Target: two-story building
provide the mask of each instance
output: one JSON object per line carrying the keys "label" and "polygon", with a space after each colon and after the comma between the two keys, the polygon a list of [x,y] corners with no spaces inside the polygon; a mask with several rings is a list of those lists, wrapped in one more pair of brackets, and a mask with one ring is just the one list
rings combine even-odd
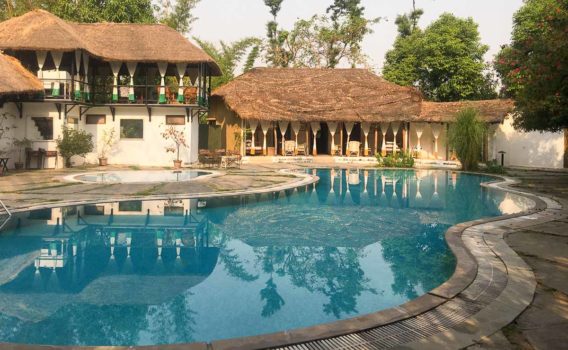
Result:
{"label": "two-story building", "polygon": [[[83,24],[68,22],[44,10],[36,10],[0,23],[0,49],[6,55],[16,59],[40,81],[42,87],[39,91],[32,89],[16,96],[4,94],[0,114],[6,115],[10,131],[4,135],[4,141],[27,138],[32,141],[31,151],[26,152],[29,167],[63,167],[63,161],[54,157],[37,157],[39,149],[49,152],[57,151],[56,140],[60,137],[63,126],[82,129],[93,135],[95,150],[84,158],[74,157],[73,164],[85,162],[96,163],[108,135],[114,130],[115,137],[106,153],[109,163],[129,165],[158,166],[171,166],[176,154],[165,152],[173,144],[161,135],[170,125],[185,133],[187,147],[181,148],[181,159],[185,164],[197,161],[198,147],[198,119],[208,111],[211,77],[222,73],[213,59],[174,30],[164,25],[103,23]],[[9,151],[9,166],[19,159],[17,148]]]}

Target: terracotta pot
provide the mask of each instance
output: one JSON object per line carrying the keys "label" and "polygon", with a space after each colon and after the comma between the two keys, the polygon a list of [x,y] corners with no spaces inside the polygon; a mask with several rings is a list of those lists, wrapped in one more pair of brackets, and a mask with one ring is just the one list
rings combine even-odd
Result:
{"label": "terracotta pot", "polygon": [[99,166],[107,166],[108,164],[108,159],[106,158],[99,158]]}
{"label": "terracotta pot", "polygon": [[25,165],[21,162],[16,162],[14,165],[14,166],[16,170],[20,170],[23,169],[23,165]]}
{"label": "terracotta pot", "polygon": [[174,168],[176,169],[180,169],[182,166],[182,161],[180,160],[176,160],[172,161],[174,162]]}

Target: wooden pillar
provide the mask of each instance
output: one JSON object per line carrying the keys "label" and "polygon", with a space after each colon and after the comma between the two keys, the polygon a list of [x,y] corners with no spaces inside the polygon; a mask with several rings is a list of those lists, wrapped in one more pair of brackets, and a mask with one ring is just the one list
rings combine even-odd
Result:
{"label": "wooden pillar", "polygon": [[378,152],[378,128],[376,124],[374,127],[374,154],[375,156]]}
{"label": "wooden pillar", "polygon": [[448,138],[449,132],[449,123],[447,123],[446,126],[446,136],[445,140],[446,154],[445,160],[448,161],[449,159],[449,136]]}
{"label": "wooden pillar", "polygon": [[407,150],[408,134],[408,127],[406,123],[403,123],[403,152],[406,153],[408,149]]}
{"label": "wooden pillar", "polygon": [[340,155],[344,155],[345,150],[344,149],[344,134],[343,136],[344,124],[342,123],[340,123],[340,142],[341,142],[340,146],[341,150]]}

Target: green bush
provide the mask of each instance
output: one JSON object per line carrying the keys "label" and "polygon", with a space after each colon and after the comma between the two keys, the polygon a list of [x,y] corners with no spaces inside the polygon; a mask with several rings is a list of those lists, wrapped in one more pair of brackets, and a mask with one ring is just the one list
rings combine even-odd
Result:
{"label": "green bush", "polygon": [[396,168],[412,168],[414,165],[414,159],[410,153],[404,152],[397,152],[393,155],[389,155],[383,158],[380,154],[376,155],[379,167]]}
{"label": "green bush", "polygon": [[463,170],[473,170],[477,169],[481,156],[483,141],[484,136],[486,132],[486,126],[478,117],[478,112],[470,107],[461,111],[457,115],[456,122],[451,124],[449,130],[449,144],[456,152],[458,158],[462,164]]}
{"label": "green bush", "polygon": [[495,160],[488,161],[484,170],[485,172],[493,174],[505,174],[505,170],[503,166],[502,167],[498,161],[494,159]]}
{"label": "green bush", "polygon": [[57,140],[57,146],[61,155],[65,160],[65,166],[70,167],[71,165],[70,160],[74,156],[84,156],[88,153],[93,151],[94,147],[92,134],[88,133],[83,130],[76,130],[63,125],[62,130],[62,135]]}

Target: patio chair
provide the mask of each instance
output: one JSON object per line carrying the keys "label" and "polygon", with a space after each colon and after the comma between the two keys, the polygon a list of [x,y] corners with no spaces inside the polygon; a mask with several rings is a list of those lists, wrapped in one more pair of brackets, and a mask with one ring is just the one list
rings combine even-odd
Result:
{"label": "patio chair", "polygon": [[331,154],[335,156],[340,156],[342,154],[341,149],[339,145],[334,145],[334,146],[331,150]]}
{"label": "patio chair", "polygon": [[360,149],[361,143],[358,141],[351,141],[348,143],[347,150],[347,156],[354,156],[359,157],[360,155]]}
{"label": "patio chair", "polygon": [[284,144],[285,156],[293,156],[295,155],[295,151],[296,145],[295,141],[290,140],[285,142]]}
{"label": "patio chair", "polygon": [[306,156],[307,154],[307,149],[306,144],[298,144],[298,146],[296,152],[297,155],[301,155]]}

